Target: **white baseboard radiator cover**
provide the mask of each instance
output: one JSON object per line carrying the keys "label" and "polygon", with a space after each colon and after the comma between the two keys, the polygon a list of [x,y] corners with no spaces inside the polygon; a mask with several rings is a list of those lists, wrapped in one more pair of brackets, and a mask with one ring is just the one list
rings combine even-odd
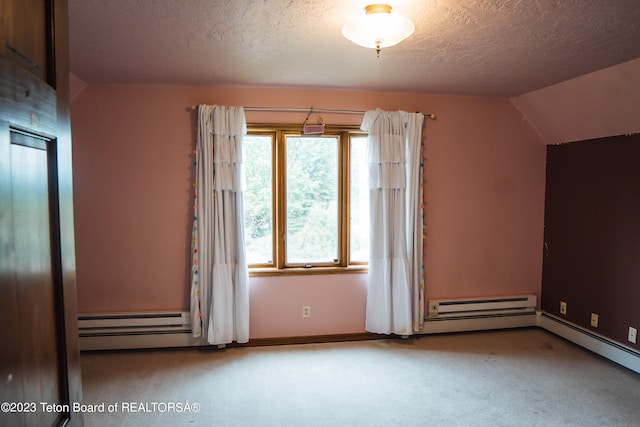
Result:
{"label": "white baseboard radiator cover", "polygon": [[93,350],[128,349],[178,347],[199,345],[191,335],[190,316],[189,312],[145,312],[82,314],[78,316],[79,338],[80,351]]}
{"label": "white baseboard radiator cover", "polygon": [[536,326],[536,315],[537,297],[532,295],[488,297],[476,298],[429,300],[427,314],[422,332],[423,334],[436,333],[458,332]]}
{"label": "white baseboard radiator cover", "polygon": [[617,342],[560,318],[545,312],[540,312],[538,320],[538,326],[552,333],[568,340],[601,356],[627,368],[637,373],[640,373],[640,351]]}

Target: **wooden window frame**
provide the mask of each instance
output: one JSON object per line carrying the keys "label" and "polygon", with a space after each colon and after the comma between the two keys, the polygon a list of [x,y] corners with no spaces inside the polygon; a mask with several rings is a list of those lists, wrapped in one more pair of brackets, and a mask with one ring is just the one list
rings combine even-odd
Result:
{"label": "wooden window frame", "polygon": [[321,135],[337,136],[338,142],[338,263],[320,263],[307,266],[286,263],[286,147],[285,142],[287,136],[304,136],[300,125],[280,124],[247,124],[247,133],[251,135],[268,135],[272,137],[272,236],[273,264],[250,264],[249,269],[250,276],[296,275],[363,273],[368,272],[368,264],[364,262],[350,262],[350,137],[355,136],[364,136],[368,135],[357,126],[325,126],[325,132]]}

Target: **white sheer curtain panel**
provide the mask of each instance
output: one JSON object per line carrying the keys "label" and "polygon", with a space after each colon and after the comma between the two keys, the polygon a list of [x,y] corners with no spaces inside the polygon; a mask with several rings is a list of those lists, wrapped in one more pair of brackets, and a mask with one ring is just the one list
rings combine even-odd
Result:
{"label": "white sheer curtain panel", "polygon": [[249,312],[248,269],[246,261],[244,225],[242,142],[247,130],[243,107],[231,107],[200,105],[198,109],[198,134],[195,151],[195,187],[193,228],[191,304],[192,330],[195,337],[206,337],[209,344],[225,344],[234,341],[243,343],[249,340]]}
{"label": "white sheer curtain panel", "polygon": [[[420,170],[420,158],[422,114],[411,114],[404,112],[387,112],[377,109],[365,113],[361,129],[369,132],[368,143],[368,156],[370,203],[370,252],[366,309],[366,330],[375,333],[409,335],[414,332],[414,318],[417,326],[422,316],[418,313],[422,304],[419,300],[422,288],[422,214],[416,210],[423,206],[419,194],[412,194],[421,188],[419,178],[415,178],[414,158],[417,154],[418,175]],[[420,246],[419,252],[414,248]]]}

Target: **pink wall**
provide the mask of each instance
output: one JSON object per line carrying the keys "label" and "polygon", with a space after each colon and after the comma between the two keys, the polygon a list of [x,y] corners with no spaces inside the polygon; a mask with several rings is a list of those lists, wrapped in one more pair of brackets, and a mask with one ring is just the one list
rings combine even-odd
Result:
{"label": "pink wall", "polygon": [[[187,310],[189,305],[189,251],[191,211],[191,155],[194,121],[192,103],[255,106],[302,107],[367,110],[376,107],[438,114],[437,120],[427,120],[426,218],[428,225],[426,261],[428,298],[504,295],[530,293],[540,295],[544,197],[545,146],[507,99],[419,94],[267,88],[165,86],[111,86],[89,85],[72,102],[72,116],[79,313],[124,311]],[[251,338],[257,338],[364,332],[365,274],[320,276],[251,277]],[[304,114],[247,112],[247,122],[303,122]],[[359,124],[361,116],[325,114],[327,123]],[[311,305],[312,315],[307,319],[301,318],[302,305]]]}
{"label": "pink wall", "polygon": [[512,101],[537,131],[547,144],[557,144],[640,132],[640,122],[638,115],[640,108],[640,58],[619,65],[601,70],[513,98]]}

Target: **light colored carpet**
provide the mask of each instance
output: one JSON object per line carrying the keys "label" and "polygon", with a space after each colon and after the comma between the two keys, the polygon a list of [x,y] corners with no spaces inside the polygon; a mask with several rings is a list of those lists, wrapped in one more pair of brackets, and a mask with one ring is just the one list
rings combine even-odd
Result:
{"label": "light colored carpet", "polygon": [[[640,426],[640,376],[540,329],[524,329],[481,333],[423,336],[406,340],[386,340],[204,350],[193,349],[91,353],[81,355],[84,402],[88,404],[105,403],[104,412],[85,413],[85,425],[90,427],[133,426]],[[130,406],[123,412],[122,404]]]}

